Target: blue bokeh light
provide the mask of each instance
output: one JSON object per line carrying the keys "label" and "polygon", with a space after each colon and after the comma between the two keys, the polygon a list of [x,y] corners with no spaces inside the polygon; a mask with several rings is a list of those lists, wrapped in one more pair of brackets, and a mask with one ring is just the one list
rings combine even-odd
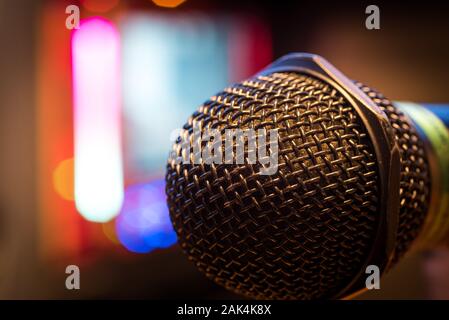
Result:
{"label": "blue bokeh light", "polygon": [[132,252],[139,253],[147,253],[157,248],[166,248],[174,244],[177,239],[170,220],[164,191],[165,183],[163,180],[156,180],[149,183],[130,186],[125,190],[125,198],[122,209],[116,220],[116,228],[117,236],[122,245]]}

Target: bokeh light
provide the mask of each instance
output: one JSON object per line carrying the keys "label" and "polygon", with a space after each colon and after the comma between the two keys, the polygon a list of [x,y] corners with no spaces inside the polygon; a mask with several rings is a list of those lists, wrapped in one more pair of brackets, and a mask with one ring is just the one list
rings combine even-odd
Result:
{"label": "bokeh light", "polygon": [[191,114],[192,107],[201,104],[205,97],[215,94],[229,83],[228,75],[229,63],[227,39],[230,26],[228,22],[215,21],[205,15],[198,13],[193,16],[152,13],[144,14],[137,13],[129,15],[121,20],[123,111],[124,127],[127,131],[123,141],[126,148],[124,155],[125,170],[128,181],[146,181],[146,177],[160,176],[165,170],[167,158],[172,142],[169,138],[173,130],[180,127]]}
{"label": "bokeh light", "polygon": [[53,172],[53,184],[56,191],[62,198],[67,200],[74,201],[74,162],[73,158],[69,158],[60,162]]}
{"label": "bokeh light", "polygon": [[140,253],[146,253],[158,248],[166,248],[172,245],[176,242],[176,236],[171,223],[166,202],[165,187],[165,182],[162,180],[156,180],[150,183],[135,185],[128,187],[125,192],[125,198],[121,212],[116,219],[116,230],[119,241],[131,252]]}
{"label": "bokeh light", "polygon": [[170,8],[174,8],[185,2],[187,0],[152,0],[154,4],[155,4],[161,7]]}
{"label": "bokeh light", "polygon": [[120,243],[117,237],[116,231],[115,228],[115,221],[113,220],[110,221],[102,224],[102,229],[105,236],[113,243],[119,245]]}
{"label": "bokeh light", "polygon": [[83,217],[90,221],[97,222],[107,222],[119,213],[123,200],[123,173],[121,136],[121,122],[120,41],[118,31],[110,21],[102,18],[90,18],[81,22],[81,28],[74,32],[72,39],[73,91],[74,101],[75,183],[75,201],[77,209]]}

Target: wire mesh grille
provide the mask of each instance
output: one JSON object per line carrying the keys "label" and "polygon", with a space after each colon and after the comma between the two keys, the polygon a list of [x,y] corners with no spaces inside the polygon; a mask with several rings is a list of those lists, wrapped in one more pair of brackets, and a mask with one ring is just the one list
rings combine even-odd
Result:
{"label": "wire mesh grille", "polygon": [[400,203],[399,222],[394,262],[404,255],[418,235],[423,225],[427,213],[430,200],[430,173],[423,142],[419,137],[417,131],[400,110],[393,106],[393,104],[380,93],[360,83],[356,84],[387,114],[395,134],[396,141],[400,149],[401,165],[400,192]]}
{"label": "wire mesh grille", "polygon": [[[349,282],[359,270],[371,247],[378,224],[378,176],[373,146],[359,117],[351,105],[339,92],[323,81],[307,75],[291,73],[276,73],[266,76],[259,76],[229,87],[206,102],[191,116],[184,128],[192,141],[193,124],[221,130],[236,128],[253,128],[278,129],[279,165],[277,173],[265,176],[259,174],[260,164],[198,164],[180,164],[170,161],[167,167],[167,195],[171,218],[181,246],[195,265],[211,279],[231,290],[254,298],[273,299],[310,299],[331,297]],[[418,175],[402,173],[401,191],[402,199],[399,252],[403,252],[416,235],[415,227],[421,224],[427,198],[426,169],[423,154],[419,154],[419,166],[412,163],[416,153],[407,151],[409,146],[421,147],[414,132],[410,135],[410,128],[387,100],[370,91],[394,121],[399,141],[404,143],[403,158],[407,159],[407,170],[421,170]],[[181,156],[182,144],[179,139],[173,146],[172,156]]]}

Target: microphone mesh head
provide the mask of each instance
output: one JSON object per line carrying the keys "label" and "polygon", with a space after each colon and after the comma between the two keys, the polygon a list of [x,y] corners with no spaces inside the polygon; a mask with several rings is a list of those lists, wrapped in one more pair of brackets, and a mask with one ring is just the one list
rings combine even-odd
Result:
{"label": "microphone mesh head", "polygon": [[[227,88],[203,104],[190,118],[184,128],[191,138],[194,121],[203,127],[219,129],[252,128],[278,129],[278,171],[272,175],[259,175],[260,164],[179,164],[169,160],[166,177],[168,202],[171,218],[182,249],[201,271],[220,285],[249,297],[263,299],[309,299],[333,297],[351,281],[361,268],[373,245],[379,221],[379,191],[378,170],[373,144],[358,114],[345,97],[329,84],[309,75],[294,73],[274,73],[267,76],[258,76]],[[401,192],[401,208],[395,260],[405,252],[416,237],[425,217],[429,198],[429,173],[422,143],[406,118],[386,99],[374,91],[360,84],[361,88],[386,112],[394,129],[401,152],[401,190],[391,192]],[[181,156],[181,138],[173,145],[172,156]]]}
{"label": "microphone mesh head", "polygon": [[401,165],[400,191],[399,189],[400,199],[399,224],[394,259],[393,259],[394,264],[404,254],[418,236],[427,213],[430,200],[430,172],[423,141],[421,139],[409,119],[386,98],[380,93],[366,86],[359,82],[355,82],[362,91],[363,91],[386,113],[395,134],[396,142],[400,149]]}

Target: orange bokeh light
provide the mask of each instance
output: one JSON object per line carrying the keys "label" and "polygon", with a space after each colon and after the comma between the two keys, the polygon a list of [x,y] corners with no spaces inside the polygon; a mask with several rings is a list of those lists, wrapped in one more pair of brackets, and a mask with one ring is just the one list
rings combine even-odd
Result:
{"label": "orange bokeh light", "polygon": [[187,0],[152,0],[154,4],[155,4],[161,7],[172,8],[174,8],[178,6]]}
{"label": "orange bokeh light", "polygon": [[102,224],[102,228],[105,235],[112,243],[116,244],[120,244],[120,242],[117,237],[115,229],[115,221],[113,220],[110,221]]}
{"label": "orange bokeh light", "polygon": [[69,158],[60,162],[53,172],[53,181],[54,187],[58,194],[64,199],[74,201],[74,162],[73,158]]}

